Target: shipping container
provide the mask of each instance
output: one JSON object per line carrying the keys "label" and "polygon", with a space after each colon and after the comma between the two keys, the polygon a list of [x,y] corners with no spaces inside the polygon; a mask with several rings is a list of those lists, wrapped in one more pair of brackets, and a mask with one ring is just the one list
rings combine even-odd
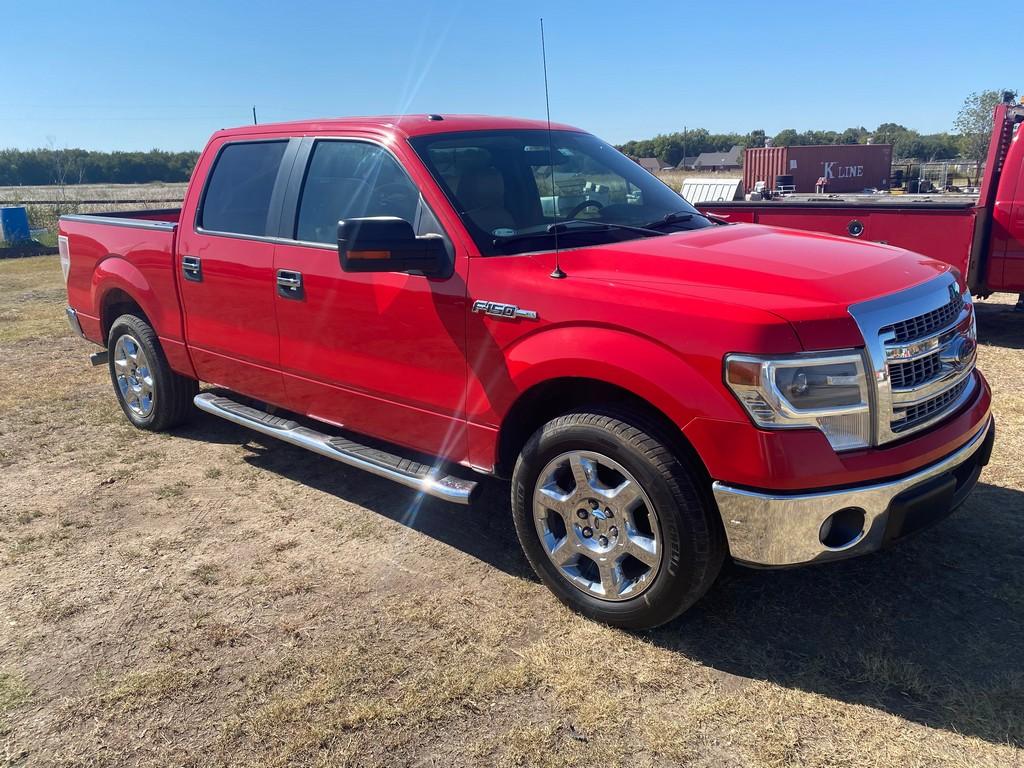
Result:
{"label": "shipping container", "polygon": [[767,189],[774,189],[776,176],[786,173],[787,161],[787,147],[748,148],[744,150],[743,167],[744,191],[749,192],[753,191],[756,182],[763,181]]}
{"label": "shipping container", "polygon": [[750,193],[758,181],[765,181],[768,188],[774,188],[777,175],[792,175],[796,193],[814,193],[819,178],[824,177],[828,181],[825,191],[829,193],[841,193],[860,192],[868,188],[888,189],[892,159],[892,144],[850,144],[846,145],[827,145],[749,148],[744,152],[744,190]]}

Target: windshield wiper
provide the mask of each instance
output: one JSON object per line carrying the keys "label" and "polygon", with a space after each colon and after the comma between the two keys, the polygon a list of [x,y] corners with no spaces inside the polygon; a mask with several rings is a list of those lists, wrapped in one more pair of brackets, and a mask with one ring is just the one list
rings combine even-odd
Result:
{"label": "windshield wiper", "polygon": [[[553,236],[557,234],[594,233],[615,230],[622,230],[636,232],[645,236],[661,236],[667,233],[644,227],[606,222],[572,219],[551,224],[541,231],[523,232],[511,235],[494,237],[493,244],[499,245],[522,240]],[[584,226],[569,226],[577,223]]]}
{"label": "windshield wiper", "polygon": [[[565,221],[552,224],[547,227],[548,232],[599,231],[611,228],[636,232],[650,236],[659,236],[664,234],[646,226],[631,225],[593,220],[570,219]],[[569,225],[577,223],[587,226],[569,228]]]}
{"label": "windshield wiper", "polygon": [[667,226],[692,220],[696,215],[713,223],[722,223],[722,222],[698,211],[680,211],[669,213],[658,219],[643,226],[650,229]]}

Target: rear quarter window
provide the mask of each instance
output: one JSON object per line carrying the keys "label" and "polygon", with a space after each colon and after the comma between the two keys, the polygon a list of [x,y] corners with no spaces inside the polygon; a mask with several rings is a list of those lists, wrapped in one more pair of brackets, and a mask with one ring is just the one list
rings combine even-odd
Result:
{"label": "rear quarter window", "polygon": [[220,151],[212,169],[203,198],[198,224],[206,231],[261,236],[268,235],[267,222],[270,203],[281,161],[287,145],[287,140],[227,144]]}

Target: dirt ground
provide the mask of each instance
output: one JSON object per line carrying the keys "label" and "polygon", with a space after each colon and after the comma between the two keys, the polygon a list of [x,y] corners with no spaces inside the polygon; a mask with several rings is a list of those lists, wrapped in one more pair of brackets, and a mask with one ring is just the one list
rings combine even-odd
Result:
{"label": "dirt ground", "polygon": [[468,510],[421,498],[394,485],[204,415],[172,434],[153,435],[130,428],[115,403],[105,369],[88,367],[89,345],[71,336],[63,320],[64,293],[56,256],[0,262],[0,765],[277,766],[1024,766],[1024,387],[1024,315],[1011,313],[1008,295],[980,303],[981,365],[993,385],[999,433],[992,463],[969,502],[949,520],[893,551],[830,566],[775,572],[730,569],[703,602],[678,621],[655,632],[634,635],[582,620],[561,607],[531,574],[516,544],[503,483],[489,482],[482,501]]}

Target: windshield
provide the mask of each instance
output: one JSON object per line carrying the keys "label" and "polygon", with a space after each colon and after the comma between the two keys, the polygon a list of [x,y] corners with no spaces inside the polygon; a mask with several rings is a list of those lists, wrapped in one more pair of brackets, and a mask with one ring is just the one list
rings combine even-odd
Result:
{"label": "windshield", "polygon": [[713,225],[678,194],[611,146],[589,134],[556,130],[550,134],[544,130],[496,130],[427,135],[411,139],[411,144],[449,198],[484,255],[508,254],[553,249],[556,235],[561,248],[615,242]]}

